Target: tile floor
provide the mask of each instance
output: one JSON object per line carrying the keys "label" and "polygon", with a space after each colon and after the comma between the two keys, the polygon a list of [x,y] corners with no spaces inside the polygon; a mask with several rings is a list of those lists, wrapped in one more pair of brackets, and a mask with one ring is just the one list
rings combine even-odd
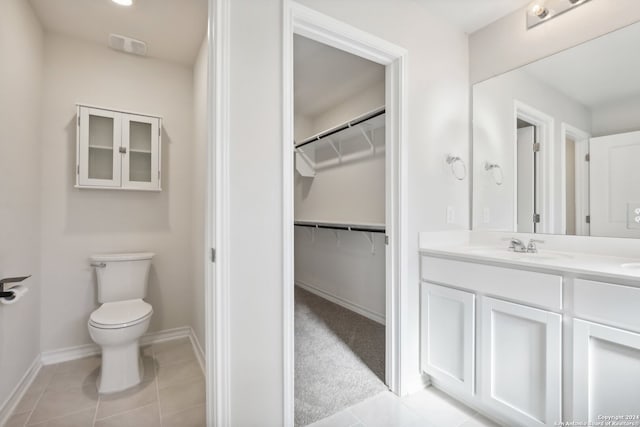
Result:
{"label": "tile floor", "polygon": [[[46,427],[171,427],[175,426],[188,427],[205,426],[205,393],[204,378],[188,338],[143,347],[143,361],[145,365],[145,378],[140,385],[128,391],[101,397],[97,392],[95,383],[99,371],[100,357],[91,357],[43,367],[5,427],[31,426]],[[430,388],[401,399],[389,392],[383,392],[313,424],[308,427],[498,427],[494,423],[435,389]]]}
{"label": "tile floor", "polygon": [[205,380],[189,339],[180,339],[143,347],[142,352],[145,369],[143,382],[134,388],[124,392],[100,396],[96,388],[96,378],[99,373],[100,357],[96,356],[43,367],[7,423],[6,427],[30,426],[47,427],[140,427],[205,426]]}
{"label": "tile floor", "polygon": [[496,424],[469,408],[457,402],[438,390],[431,387],[420,392],[401,398],[387,391],[379,394],[322,420],[312,424],[307,427],[499,427]]}

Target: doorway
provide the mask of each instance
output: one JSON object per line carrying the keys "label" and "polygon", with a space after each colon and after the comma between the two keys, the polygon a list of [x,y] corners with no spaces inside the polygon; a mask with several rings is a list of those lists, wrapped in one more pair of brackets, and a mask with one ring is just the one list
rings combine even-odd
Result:
{"label": "doorway", "polygon": [[299,35],[294,35],[294,143],[295,161],[294,196],[295,234],[294,238],[295,300],[295,426],[308,425],[386,390],[385,381],[385,299],[386,278],[385,219],[385,66]]}
{"label": "doorway", "polygon": [[403,70],[406,52],[402,49],[392,45],[385,41],[295,3],[291,3],[285,10],[284,33],[290,35],[284,38],[284,91],[283,186],[284,272],[284,380],[285,390],[284,407],[285,425],[294,425],[294,385],[295,360],[294,317],[295,306],[294,291],[295,276],[294,263],[295,234],[294,195],[294,142],[294,82],[293,78],[294,44],[294,34],[349,53],[384,66],[385,70],[385,89],[384,148],[385,158],[384,189],[384,221],[383,248],[379,249],[385,252],[384,288],[385,342],[385,382],[390,390],[398,392],[400,387],[399,374],[399,358],[400,338],[398,317],[399,293],[402,278],[406,276],[406,268],[400,256],[400,247],[404,238],[406,222],[401,220],[406,202],[403,193],[405,185],[401,167],[403,163]]}

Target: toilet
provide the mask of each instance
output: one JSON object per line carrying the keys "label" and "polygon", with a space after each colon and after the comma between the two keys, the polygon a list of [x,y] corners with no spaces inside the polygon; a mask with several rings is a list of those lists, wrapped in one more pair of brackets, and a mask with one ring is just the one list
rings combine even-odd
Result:
{"label": "toilet", "polygon": [[102,348],[102,364],[98,384],[98,393],[112,393],[124,390],[139,384],[143,377],[143,370],[139,347],[139,338],[147,331],[153,311],[153,307],[142,299],[146,296],[148,277],[153,253],[127,253],[123,254],[114,254],[94,255],[90,257],[91,265],[95,267],[97,279],[99,308],[91,313],[88,323],[89,333],[94,342]]}

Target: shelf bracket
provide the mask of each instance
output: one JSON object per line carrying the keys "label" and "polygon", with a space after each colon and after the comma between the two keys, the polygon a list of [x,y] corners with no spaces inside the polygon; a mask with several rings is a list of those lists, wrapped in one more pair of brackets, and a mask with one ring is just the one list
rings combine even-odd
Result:
{"label": "shelf bracket", "polygon": [[368,144],[369,144],[371,152],[375,152],[375,146],[372,141],[371,137],[367,134],[363,127],[361,126],[359,129],[362,135]]}
{"label": "shelf bracket", "polygon": [[365,231],[362,232],[368,242],[370,243],[371,247],[371,254],[374,255],[375,253],[375,241],[373,236],[373,232],[364,232]]}
{"label": "shelf bracket", "polygon": [[328,141],[331,146],[338,156],[339,160],[339,162],[342,162],[342,156],[341,152],[336,146],[333,140],[329,138],[327,138]]}

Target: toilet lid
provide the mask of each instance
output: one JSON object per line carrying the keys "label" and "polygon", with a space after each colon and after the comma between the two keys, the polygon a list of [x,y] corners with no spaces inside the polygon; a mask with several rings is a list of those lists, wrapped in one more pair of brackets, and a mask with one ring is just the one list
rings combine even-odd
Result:
{"label": "toilet lid", "polygon": [[133,299],[122,301],[105,303],[91,314],[90,318],[90,322],[98,327],[111,328],[120,328],[129,326],[151,315],[153,311],[152,306],[141,299]]}

